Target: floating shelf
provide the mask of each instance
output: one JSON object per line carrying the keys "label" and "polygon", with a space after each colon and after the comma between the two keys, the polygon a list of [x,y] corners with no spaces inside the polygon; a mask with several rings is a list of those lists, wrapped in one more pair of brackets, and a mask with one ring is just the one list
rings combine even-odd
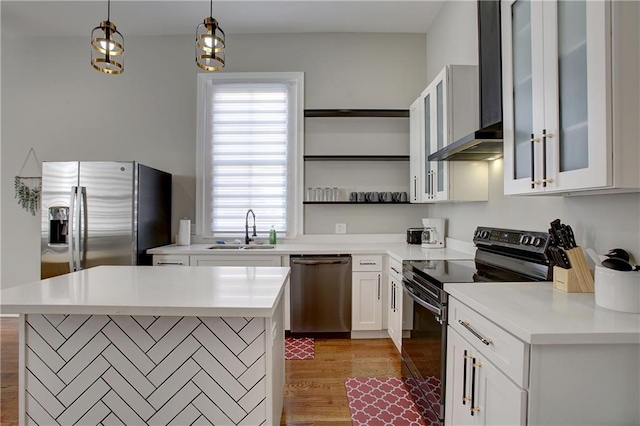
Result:
{"label": "floating shelf", "polygon": [[305,155],[304,158],[305,161],[410,161],[410,156],[406,155]]}
{"label": "floating shelf", "polygon": [[408,204],[412,204],[408,201],[404,202],[363,202],[343,201],[304,201],[303,204],[347,204],[370,205],[391,205]]}
{"label": "floating shelf", "polygon": [[304,109],[304,117],[402,117],[409,118],[409,109],[401,109],[397,110],[393,109]]}

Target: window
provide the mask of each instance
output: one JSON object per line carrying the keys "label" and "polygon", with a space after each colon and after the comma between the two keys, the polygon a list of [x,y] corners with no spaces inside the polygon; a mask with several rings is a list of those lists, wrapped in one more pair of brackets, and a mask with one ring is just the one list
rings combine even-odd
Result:
{"label": "window", "polygon": [[[299,143],[301,145],[303,77],[302,73],[272,73],[266,74],[241,73],[237,74],[198,74],[197,220],[199,231],[203,237],[233,237],[244,236],[246,215],[250,208],[255,213],[258,236],[265,237],[272,224],[280,236],[294,236],[298,222],[296,204],[300,186],[297,178]],[[250,227],[254,221],[251,216],[249,221]]]}

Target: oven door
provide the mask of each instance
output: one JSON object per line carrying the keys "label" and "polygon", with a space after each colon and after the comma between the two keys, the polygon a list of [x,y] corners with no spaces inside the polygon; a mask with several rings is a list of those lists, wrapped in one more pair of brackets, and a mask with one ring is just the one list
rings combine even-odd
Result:
{"label": "oven door", "polygon": [[[446,349],[446,306],[433,296],[433,289],[427,290],[419,284],[403,278],[404,297],[412,303],[413,321],[411,329],[404,333],[402,339],[402,372],[403,378],[415,402],[421,409],[425,418],[432,421],[437,420],[444,421],[444,388]],[[436,288],[436,292],[442,291]]]}

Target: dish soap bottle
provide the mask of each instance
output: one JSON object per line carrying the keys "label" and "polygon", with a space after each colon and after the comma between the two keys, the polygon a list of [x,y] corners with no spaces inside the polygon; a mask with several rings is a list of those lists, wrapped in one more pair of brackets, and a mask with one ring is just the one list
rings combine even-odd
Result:
{"label": "dish soap bottle", "polygon": [[275,245],[277,240],[275,227],[272,225],[269,231],[269,244],[274,245]]}

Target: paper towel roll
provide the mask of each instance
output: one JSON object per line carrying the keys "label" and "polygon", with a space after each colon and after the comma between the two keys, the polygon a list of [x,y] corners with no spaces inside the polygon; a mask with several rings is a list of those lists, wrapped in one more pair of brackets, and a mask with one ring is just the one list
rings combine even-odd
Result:
{"label": "paper towel roll", "polygon": [[190,246],[190,239],[191,223],[189,219],[181,219],[178,232],[177,245],[180,246]]}

